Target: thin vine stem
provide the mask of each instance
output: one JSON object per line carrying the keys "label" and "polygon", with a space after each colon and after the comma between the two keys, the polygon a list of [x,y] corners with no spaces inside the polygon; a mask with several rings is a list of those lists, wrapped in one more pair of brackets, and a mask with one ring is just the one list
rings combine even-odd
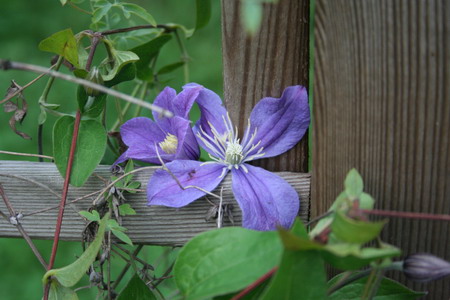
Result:
{"label": "thin vine stem", "polygon": [[[46,103],[48,96],[49,93],[53,85],[55,78],[56,77],[50,77],[48,80],[46,85],[38,101],[41,106],[43,104],[41,103]],[[43,128],[44,124],[39,122],[38,127],[38,142],[37,140],[38,148],[38,153],[39,155],[43,155],[43,142],[42,144],[43,136]],[[64,59],[62,56],[59,56],[57,61],[54,66],[54,71],[58,71]],[[41,158],[39,158],[39,162],[41,162],[44,160]]]}
{"label": "thin vine stem", "polygon": [[[63,188],[56,225],[52,249],[49,263],[47,267],[48,270],[52,269],[55,261],[59,240],[64,212],[68,191],[71,173],[72,168],[76,149],[79,130],[81,118],[81,114],[80,110],[77,110],[72,136],[72,140],[67,164],[64,183]],[[44,299],[48,300],[50,284],[50,281],[45,288],[44,295]]]}
{"label": "thin vine stem", "polygon": [[6,151],[0,150],[0,154],[16,155],[19,156],[35,157],[42,158],[50,160],[53,160],[54,158],[50,156],[43,155],[37,154],[24,153],[16,152]]}
{"label": "thin vine stem", "polygon": [[38,73],[44,73],[48,75],[78,84],[86,87],[91,88],[110,95],[121,99],[128,102],[141,106],[154,111],[162,116],[167,117],[172,117],[173,113],[167,110],[155,105],[146,102],[131,96],[114,90],[87,80],[79,78],[69,75],[51,70],[40,66],[5,60],[0,60],[0,69],[7,70],[12,69],[28,71]]}
{"label": "thin vine stem", "polygon": [[[47,269],[47,264],[43,258],[39,251],[34,244],[31,239],[26,232],[22,225],[20,224],[20,220],[17,220],[15,225],[19,232],[27,243],[36,257],[44,268],[45,269]],[[15,211],[8,198],[4,190],[2,185],[0,183],[0,194],[10,214],[10,217],[15,217],[17,216]],[[11,223],[10,219],[4,214],[2,212],[1,215],[7,219],[7,221]]]}

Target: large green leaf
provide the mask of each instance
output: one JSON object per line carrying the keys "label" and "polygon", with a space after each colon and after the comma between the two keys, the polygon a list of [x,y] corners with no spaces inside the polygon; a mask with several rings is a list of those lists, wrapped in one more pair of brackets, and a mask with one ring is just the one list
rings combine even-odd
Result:
{"label": "large green leaf", "polygon": [[301,300],[315,300],[326,299],[326,288],[327,288],[325,267],[323,259],[318,251],[297,251],[285,250],[283,254],[280,266],[274,278],[267,288],[262,300],[283,299],[288,300],[292,299]]}
{"label": "large green leaf", "polygon": [[188,299],[201,299],[233,292],[241,289],[248,285],[273,268],[279,261],[282,250],[281,244],[276,232],[260,232],[237,227],[231,227],[205,232],[195,237],[186,244],[180,252],[174,267],[175,280],[182,294]]}
{"label": "large green leaf", "polygon": [[157,37],[149,41],[130,50],[136,54],[140,58],[135,64],[137,72],[137,78],[144,80],[148,80],[151,75],[149,72],[150,68],[149,66],[151,59],[155,57],[162,47],[171,39],[171,35],[165,34]]}
{"label": "large green leaf", "polygon": [[[82,186],[95,169],[100,162],[104,154],[106,146],[106,131],[100,123],[94,120],[82,120],[80,123],[78,139],[71,173],[70,182],[73,186]],[[56,121],[53,130],[53,152],[56,166],[63,178],[65,175],[70,150],[75,119],[70,116],[64,116]]]}
{"label": "large green leaf", "polygon": [[150,300],[157,299],[153,293],[151,292],[149,288],[136,273],[127,284],[123,290],[121,292],[117,300],[129,300],[133,299],[146,300]]}
{"label": "large green leaf", "polygon": [[195,30],[205,27],[208,23],[210,19],[211,15],[211,0],[196,0],[196,21]]}
{"label": "large green leaf", "polygon": [[[397,282],[387,278],[383,278],[380,285],[377,293],[373,300],[411,300],[420,298],[426,294],[426,292],[416,292]],[[329,295],[327,299],[332,300],[357,300],[361,299],[367,279],[367,277],[360,279],[341,288],[333,293],[334,294]],[[330,285],[334,284],[340,279],[342,275],[338,275],[330,281]]]}
{"label": "large green leaf", "polygon": [[335,217],[331,225],[332,232],[339,239],[346,242],[353,243],[363,244],[372,240],[378,236],[386,223],[386,221],[371,222],[365,221],[360,221],[352,219],[343,214],[343,212],[339,211],[335,213]]}
{"label": "large green leaf", "polygon": [[38,47],[40,50],[48,52],[55,53],[62,56],[76,67],[79,67],[78,54],[77,43],[73,33],[71,29],[67,29],[60,31],[41,41]]}
{"label": "large green leaf", "polygon": [[109,219],[109,213],[107,213],[100,222],[98,230],[95,239],[77,260],[71,264],[65,267],[58,269],[53,269],[46,272],[43,278],[43,283],[47,284],[49,280],[55,280],[63,286],[66,287],[71,287],[75,285],[86,273],[86,272],[94,261],[101,247],[104,237],[104,235],[108,219]]}

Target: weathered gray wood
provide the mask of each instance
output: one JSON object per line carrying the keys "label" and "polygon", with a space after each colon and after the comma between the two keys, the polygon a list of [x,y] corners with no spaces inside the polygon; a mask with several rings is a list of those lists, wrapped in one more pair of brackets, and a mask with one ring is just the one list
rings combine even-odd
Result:
{"label": "weathered gray wood", "polygon": [[[240,20],[240,0],[222,0],[222,41],[224,72],[224,100],[234,124],[243,132],[251,111],[257,102],[264,97],[279,97],[286,86],[301,84],[308,87],[309,61],[309,0],[282,0],[275,4],[265,4],[263,18],[259,32],[253,37],[248,36]],[[302,141],[289,151],[277,157],[259,160],[251,163],[273,171],[308,172],[308,138],[306,134]]]}
{"label": "weathered gray wood", "polygon": [[[312,216],[316,216],[326,211],[343,187],[343,178],[350,168],[356,167],[364,178],[366,190],[377,199],[377,208],[392,210],[450,214],[450,2],[445,0],[414,1],[370,0],[317,0],[315,36],[314,123],[313,151]],[[402,248],[405,254],[427,251],[450,261],[450,227],[448,222],[416,221],[401,219],[391,219],[383,235],[383,239]],[[417,289],[430,289],[430,294],[426,299],[450,299],[450,278],[427,285],[413,285]],[[395,279],[403,278],[396,273]]]}
{"label": "weathered gray wood", "polygon": [[[128,234],[134,243],[166,245],[181,245],[196,234],[216,227],[216,222],[205,222],[205,214],[211,206],[205,199],[200,199],[183,208],[177,209],[158,206],[148,206],[145,192],[140,192],[136,194],[127,194],[127,200],[136,211],[137,215],[124,217],[123,224],[129,230]],[[15,210],[24,214],[58,205],[60,199],[44,188],[23,180],[5,176],[10,175],[23,177],[40,183],[58,193],[62,190],[63,180],[53,163],[39,163],[16,161],[0,161],[0,181]],[[86,210],[91,206],[95,196],[72,204],[66,207],[61,234],[62,240],[81,240],[81,235],[86,223],[77,211]],[[21,224],[32,238],[49,239],[53,238],[57,214],[57,208],[40,214],[24,217]],[[307,220],[310,185],[310,174],[282,172],[278,174],[290,183],[297,191],[301,198],[301,210],[300,214],[303,220]],[[101,189],[105,187],[105,183],[96,176],[91,176],[85,185],[79,188],[70,187],[68,201],[70,201]],[[223,202],[234,204],[233,214],[237,225],[241,223],[241,215],[240,210],[232,195],[230,176],[223,181]],[[0,237],[20,237],[17,229],[2,218],[0,218]],[[145,189],[153,170],[136,173],[135,179],[142,183],[142,188]],[[99,166],[94,173],[107,179],[111,176],[108,166]],[[0,200],[0,211],[8,214],[4,203]],[[231,226],[227,219],[224,226]],[[214,203],[218,201],[210,198]]]}

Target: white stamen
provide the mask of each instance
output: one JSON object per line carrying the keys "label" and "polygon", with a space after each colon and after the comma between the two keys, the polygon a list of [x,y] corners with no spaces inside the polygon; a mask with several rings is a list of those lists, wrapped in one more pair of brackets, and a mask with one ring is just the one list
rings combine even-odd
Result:
{"label": "white stamen", "polygon": [[170,154],[175,154],[177,150],[178,144],[178,140],[176,136],[169,133],[168,133],[165,138],[163,142],[158,143],[160,147],[165,153]]}

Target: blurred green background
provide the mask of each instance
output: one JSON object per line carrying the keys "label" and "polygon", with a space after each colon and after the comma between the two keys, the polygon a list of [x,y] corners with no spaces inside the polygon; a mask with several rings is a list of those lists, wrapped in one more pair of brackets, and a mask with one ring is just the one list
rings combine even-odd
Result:
{"label": "blurred green background", "polygon": [[[89,28],[90,17],[68,6],[62,7],[58,0],[44,0],[36,1],[19,0],[15,1],[2,1],[0,12],[0,59],[9,59],[49,67],[52,54],[39,51],[38,46],[40,41],[58,31],[70,28],[76,33]],[[42,268],[23,239],[0,238],[0,267],[2,271],[2,277],[0,281],[1,299],[40,299],[42,295],[41,279],[44,273]],[[222,95],[222,75],[220,13],[220,1],[212,1],[212,15],[209,25],[194,34],[185,44],[191,60],[189,65],[191,82],[197,82]],[[35,84],[25,90],[24,94],[29,106],[28,114],[22,125],[16,127],[31,136],[32,140],[24,140],[10,129],[8,123],[11,113],[0,112],[0,150],[27,153],[37,153],[37,120],[39,113],[38,100],[48,79],[43,77]],[[174,0],[136,1],[128,0],[146,8],[160,24],[169,23],[180,23],[191,29],[195,24],[195,0],[178,1]],[[67,113],[76,113],[76,85],[57,80],[48,97],[48,102],[62,105],[60,111]],[[23,86],[38,75],[22,71],[0,71],[0,90],[5,94],[12,80]],[[59,248],[55,267],[60,267],[72,262],[82,252],[80,243],[63,242]],[[167,248],[159,247],[146,247],[141,256],[151,263],[160,262],[158,272],[164,272],[167,262]],[[180,51],[173,38],[162,50],[158,63],[160,67],[180,60]],[[43,133],[44,154],[52,155],[52,126],[57,118],[49,114]],[[184,83],[183,69],[180,69],[163,78],[169,80],[167,84],[179,91]],[[51,241],[35,241],[47,261],[50,253]],[[112,124],[117,120],[114,116],[114,101],[108,99],[108,124]],[[80,299],[95,299],[95,289],[79,291]],[[32,158],[0,154],[0,160],[37,160]],[[116,158],[109,151],[103,163],[111,163]],[[116,258],[113,272],[119,272],[122,262]],[[154,94],[150,93],[146,100],[153,101]],[[64,66],[61,71],[68,73]],[[149,115],[149,111],[142,114]]]}

